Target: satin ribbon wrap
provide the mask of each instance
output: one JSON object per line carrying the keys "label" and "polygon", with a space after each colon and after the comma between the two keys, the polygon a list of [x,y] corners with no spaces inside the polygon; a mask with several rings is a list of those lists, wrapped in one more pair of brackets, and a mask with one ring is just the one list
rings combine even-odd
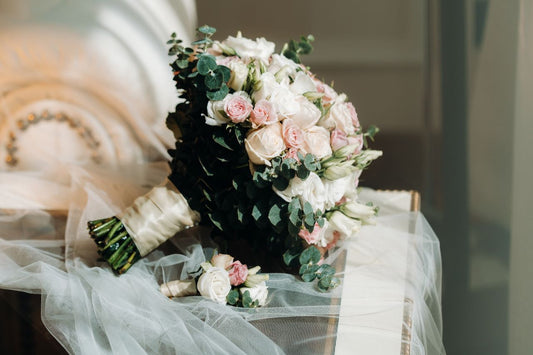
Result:
{"label": "satin ribbon wrap", "polygon": [[140,253],[143,257],[180,231],[196,225],[200,220],[200,216],[198,212],[192,210],[184,197],[171,182],[167,179],[163,185],[155,187],[147,194],[138,198],[134,201],[133,205],[126,209],[120,219],[131,237]]}
{"label": "satin ribbon wrap", "polygon": [[160,286],[160,290],[165,296],[170,297],[175,297],[192,296],[197,294],[196,280],[192,279],[193,280],[178,280],[165,283]]}

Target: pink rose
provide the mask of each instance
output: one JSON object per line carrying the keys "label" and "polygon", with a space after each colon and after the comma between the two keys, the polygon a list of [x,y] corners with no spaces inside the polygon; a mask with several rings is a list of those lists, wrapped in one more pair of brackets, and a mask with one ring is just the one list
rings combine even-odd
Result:
{"label": "pink rose", "polygon": [[355,108],[351,102],[347,102],[346,105],[350,114],[352,121],[352,123],[357,132],[358,129],[359,131],[360,125],[357,114]]}
{"label": "pink rose", "polygon": [[322,98],[322,100],[323,104],[330,104],[334,102],[338,95],[337,94],[330,86],[317,79],[314,79],[315,84],[317,92],[325,95]]}
{"label": "pink rose", "polygon": [[231,269],[228,270],[231,285],[236,286],[240,285],[245,282],[247,277],[248,277],[248,270],[247,265],[243,265],[240,261],[235,261],[230,265]]}
{"label": "pink rose", "polygon": [[268,101],[264,99],[260,99],[256,104],[250,116],[250,120],[251,120],[255,128],[265,124],[273,123],[278,121],[278,117],[276,112],[272,104]]}
{"label": "pink rose", "polygon": [[360,153],[363,147],[364,143],[363,139],[363,135],[355,135],[357,136],[353,136],[347,137],[348,144],[356,146],[355,147],[353,154],[354,155],[356,155]]}
{"label": "pink rose", "polygon": [[236,93],[232,95],[229,99],[225,100],[224,106],[224,110],[228,117],[235,123],[241,123],[249,117],[253,107],[250,100]]}
{"label": "pink rose", "polygon": [[290,119],[284,119],[282,126],[282,133],[283,139],[287,147],[294,148],[298,149],[302,147],[304,143],[304,134],[300,127],[296,124]]}
{"label": "pink rose", "polygon": [[334,129],[331,133],[331,146],[334,151],[348,144],[348,139],[346,135],[342,130],[338,129]]}
{"label": "pink rose", "polygon": [[320,233],[322,228],[317,224],[319,223],[315,223],[313,230],[313,232],[310,232],[306,229],[302,229],[298,234],[301,238],[305,240],[308,244],[317,244],[320,239]]}

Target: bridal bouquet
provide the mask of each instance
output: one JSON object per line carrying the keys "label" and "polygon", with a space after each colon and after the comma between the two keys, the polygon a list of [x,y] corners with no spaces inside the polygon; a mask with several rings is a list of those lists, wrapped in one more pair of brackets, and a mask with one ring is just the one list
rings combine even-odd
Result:
{"label": "bridal bouquet", "polygon": [[274,53],[274,44],[263,38],[252,40],[238,35],[219,42],[212,39],[215,29],[204,25],[197,30],[203,37],[187,48],[173,33],[169,42],[174,78],[181,102],[167,118],[167,125],[176,136],[176,148],[170,151],[172,172],[166,183],[140,198],[120,216],[89,222],[90,234],[98,245],[101,256],[119,273],[125,272],[134,262],[183,229],[199,223],[211,226],[215,237],[232,245],[248,244],[258,254],[277,255],[288,266],[296,268],[304,281],[318,280],[317,287],[324,292],[340,284],[333,267],[324,263],[324,256],[341,241],[355,234],[363,224],[371,222],[375,208],[357,202],[358,179],[361,173],[382,152],[367,149],[367,142],[378,131],[374,126],[363,132],[355,109],[344,94],[340,94],[313,75],[307,67],[301,64],[301,55],[311,52],[312,35],[285,45],[279,54]]}

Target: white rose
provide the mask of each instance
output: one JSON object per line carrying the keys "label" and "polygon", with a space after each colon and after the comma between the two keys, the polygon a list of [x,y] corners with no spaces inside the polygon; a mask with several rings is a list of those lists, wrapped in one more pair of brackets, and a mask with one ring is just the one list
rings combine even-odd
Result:
{"label": "white rose", "polygon": [[241,90],[248,76],[248,66],[240,60],[230,61],[227,65],[231,71],[231,75],[229,83],[229,87],[236,91]]}
{"label": "white rose", "polygon": [[223,40],[222,44],[231,48],[242,58],[257,58],[263,61],[267,63],[275,48],[275,44],[266,40],[265,38],[257,38],[255,41],[247,38],[242,37],[241,33],[239,32],[236,37],[230,36],[224,41]]}
{"label": "white rose", "polygon": [[245,148],[249,158],[254,164],[271,166],[270,159],[280,155],[282,151],[286,149],[282,136],[282,125],[278,122],[273,124],[264,126],[256,130],[251,131],[245,140]]}
{"label": "white rose", "polygon": [[302,150],[306,152],[315,155],[319,159],[331,156],[332,152],[329,139],[330,135],[328,130],[322,127],[318,126],[313,126],[304,132],[304,145]]}
{"label": "white rose", "polygon": [[296,74],[294,81],[290,86],[290,90],[294,93],[297,94],[302,95],[307,92],[316,92],[316,89],[315,85],[313,81],[307,74],[302,71],[301,71]]}
{"label": "white rose", "polygon": [[340,207],[341,212],[343,212],[346,216],[359,219],[363,221],[369,220],[371,218],[375,215],[375,211],[374,207],[369,206],[361,204],[355,201],[350,201]]}
{"label": "white rose", "polygon": [[251,288],[245,287],[241,287],[240,290],[241,294],[243,294],[247,291],[248,291],[253,301],[258,301],[258,305],[260,306],[264,306],[266,302],[268,294],[268,287],[267,287],[265,282],[264,281]]}
{"label": "white rose", "polygon": [[310,203],[314,211],[319,209],[323,211],[325,207],[326,199],[326,191],[322,181],[316,173],[310,173],[306,180],[302,180],[297,177],[291,179],[287,188],[282,191],[273,188],[274,192],[283,199],[289,203],[293,197],[299,197],[302,201]]}
{"label": "white rose", "polygon": [[224,304],[226,303],[226,298],[231,289],[230,279],[227,271],[221,268],[217,267],[211,267],[203,273],[200,277],[198,281],[197,287],[200,294],[205,297],[210,299],[217,303]]}
{"label": "white rose", "polygon": [[365,150],[355,158],[357,164],[364,165],[365,165],[378,158],[383,155],[383,151],[371,150]]}
{"label": "white rose", "polygon": [[268,72],[274,75],[281,70],[287,70],[286,75],[294,76],[298,67],[298,64],[282,55],[277,54],[273,54],[271,60],[270,64],[268,68]]}
{"label": "white rose", "polygon": [[[298,106],[294,113],[288,115],[288,119],[289,118],[293,119],[298,126],[303,129],[307,129],[313,127],[317,123],[321,116],[321,112],[313,103],[308,100],[303,96],[299,95],[294,95],[290,90],[286,90],[291,93],[291,100]],[[329,133],[328,135],[328,144],[329,142]]]}
{"label": "white rose", "polygon": [[279,87],[279,83],[276,80],[273,74],[269,72],[266,72],[261,75],[259,79],[259,83],[260,89],[252,93],[252,97],[256,103],[262,99],[268,100],[271,96],[274,91]]}
{"label": "white rose", "polygon": [[355,192],[356,186],[354,178],[354,173],[344,177],[336,180],[329,180],[325,179],[323,182],[326,192],[326,209],[333,207],[336,203],[348,194]]}
{"label": "white rose", "polygon": [[231,121],[230,120],[225,113],[224,108],[225,103],[224,99],[219,101],[209,101],[207,105],[207,116],[205,116],[205,121],[207,125],[215,126],[219,126],[227,123]]}
{"label": "white rose", "polygon": [[345,215],[342,212],[336,211],[331,214],[328,220],[329,224],[328,229],[328,233],[332,235],[334,231],[340,232],[340,239],[344,239],[351,236],[359,231],[361,227],[361,223],[359,220],[353,219]]}

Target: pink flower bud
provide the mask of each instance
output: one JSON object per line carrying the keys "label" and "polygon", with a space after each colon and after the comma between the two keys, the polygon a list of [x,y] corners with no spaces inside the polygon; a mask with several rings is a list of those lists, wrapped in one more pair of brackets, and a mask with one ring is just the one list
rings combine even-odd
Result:
{"label": "pink flower bud", "polygon": [[248,270],[247,265],[243,265],[240,261],[236,261],[231,264],[229,271],[229,276],[231,285],[236,286],[240,285],[245,282],[247,277],[248,277]]}

